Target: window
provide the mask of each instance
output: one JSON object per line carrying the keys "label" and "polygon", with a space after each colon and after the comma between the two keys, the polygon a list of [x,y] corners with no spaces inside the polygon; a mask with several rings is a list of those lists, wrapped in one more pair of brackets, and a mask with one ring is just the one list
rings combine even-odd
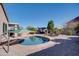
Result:
{"label": "window", "polygon": [[3,33],[7,34],[7,24],[3,23]]}

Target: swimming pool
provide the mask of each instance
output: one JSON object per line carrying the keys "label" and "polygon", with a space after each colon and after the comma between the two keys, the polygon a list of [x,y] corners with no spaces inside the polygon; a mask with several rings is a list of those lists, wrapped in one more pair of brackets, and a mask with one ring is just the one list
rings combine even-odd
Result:
{"label": "swimming pool", "polygon": [[24,45],[35,45],[45,43],[49,41],[49,39],[44,37],[36,36],[31,36],[33,37],[26,38],[20,41],[19,44]]}

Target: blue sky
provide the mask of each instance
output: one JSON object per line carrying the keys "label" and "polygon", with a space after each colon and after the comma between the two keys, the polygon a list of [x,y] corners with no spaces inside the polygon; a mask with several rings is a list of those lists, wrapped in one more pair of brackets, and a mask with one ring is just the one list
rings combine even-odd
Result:
{"label": "blue sky", "polygon": [[11,22],[15,22],[20,24],[21,26],[25,27],[29,26],[40,27],[46,27],[48,23],[48,21],[52,19],[54,21],[55,27],[63,26],[67,21],[71,20],[76,17],[79,16],[79,4],[75,4],[74,2],[74,4],[70,4],[66,3],[67,4],[62,3],[64,4],[58,3],[45,3],[39,4],[41,3],[37,4],[39,3],[36,4],[32,3],[33,4],[28,3],[30,4],[26,3],[25,4],[23,3],[24,4],[20,3],[16,4],[14,3],[10,4],[12,3],[8,4],[7,3],[5,4],[4,5],[5,9],[7,13],[8,17]]}

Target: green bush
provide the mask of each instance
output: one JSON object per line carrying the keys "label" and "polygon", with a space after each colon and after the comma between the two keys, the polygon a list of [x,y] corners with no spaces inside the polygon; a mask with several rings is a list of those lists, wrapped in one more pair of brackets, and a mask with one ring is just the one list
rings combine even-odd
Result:
{"label": "green bush", "polygon": [[72,35],[72,31],[70,30],[68,30],[67,33],[67,35]]}
{"label": "green bush", "polygon": [[79,35],[79,22],[75,28],[76,34]]}
{"label": "green bush", "polygon": [[38,32],[36,31],[31,31],[33,32],[29,32],[29,34],[34,34]]}

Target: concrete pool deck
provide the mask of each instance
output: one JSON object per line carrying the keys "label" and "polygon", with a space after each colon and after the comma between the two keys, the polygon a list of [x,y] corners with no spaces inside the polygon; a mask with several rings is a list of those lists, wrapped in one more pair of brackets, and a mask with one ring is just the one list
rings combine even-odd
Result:
{"label": "concrete pool deck", "polygon": [[[0,46],[0,56],[25,56],[26,55],[27,56],[27,55],[30,55],[35,53],[40,52],[44,50],[48,49],[55,46],[61,44],[62,42],[56,42],[56,41],[52,41],[56,39],[59,39],[59,40],[62,39],[62,40],[72,40],[72,39],[69,39],[69,37],[73,37],[73,36],[65,36],[65,35],[60,35],[55,37],[50,37],[51,40],[50,41],[42,44],[39,44],[39,45],[28,45],[26,46],[26,45],[15,44],[15,45],[13,45],[8,48],[10,49],[9,53],[7,53],[3,50],[3,48]],[[47,54],[48,55],[48,54],[50,55],[49,53],[53,53],[53,51],[52,52],[53,48],[52,49],[51,51],[48,50],[45,53],[50,52]],[[65,51],[67,49],[67,47],[65,48]],[[66,51],[65,52],[62,52],[60,53],[61,54],[61,53],[65,53]],[[57,49],[60,49],[60,48],[57,48]],[[75,35],[74,37],[76,37]],[[37,55],[39,55],[39,53]],[[40,54],[41,56],[42,54]],[[64,48],[64,47],[61,47]],[[63,42],[63,43],[65,43]],[[61,51],[61,50],[60,50]],[[55,52],[54,52],[55,53]],[[57,52],[56,52],[57,53]],[[59,54],[59,53],[58,54]]]}
{"label": "concrete pool deck", "polygon": [[0,56],[23,56],[28,55],[35,52],[43,50],[55,45],[56,43],[57,45],[57,43],[49,41],[49,42],[37,45],[29,45],[25,46],[27,45],[22,45],[18,44],[10,46],[10,50],[9,53],[6,53],[3,49],[2,50],[0,46]]}

